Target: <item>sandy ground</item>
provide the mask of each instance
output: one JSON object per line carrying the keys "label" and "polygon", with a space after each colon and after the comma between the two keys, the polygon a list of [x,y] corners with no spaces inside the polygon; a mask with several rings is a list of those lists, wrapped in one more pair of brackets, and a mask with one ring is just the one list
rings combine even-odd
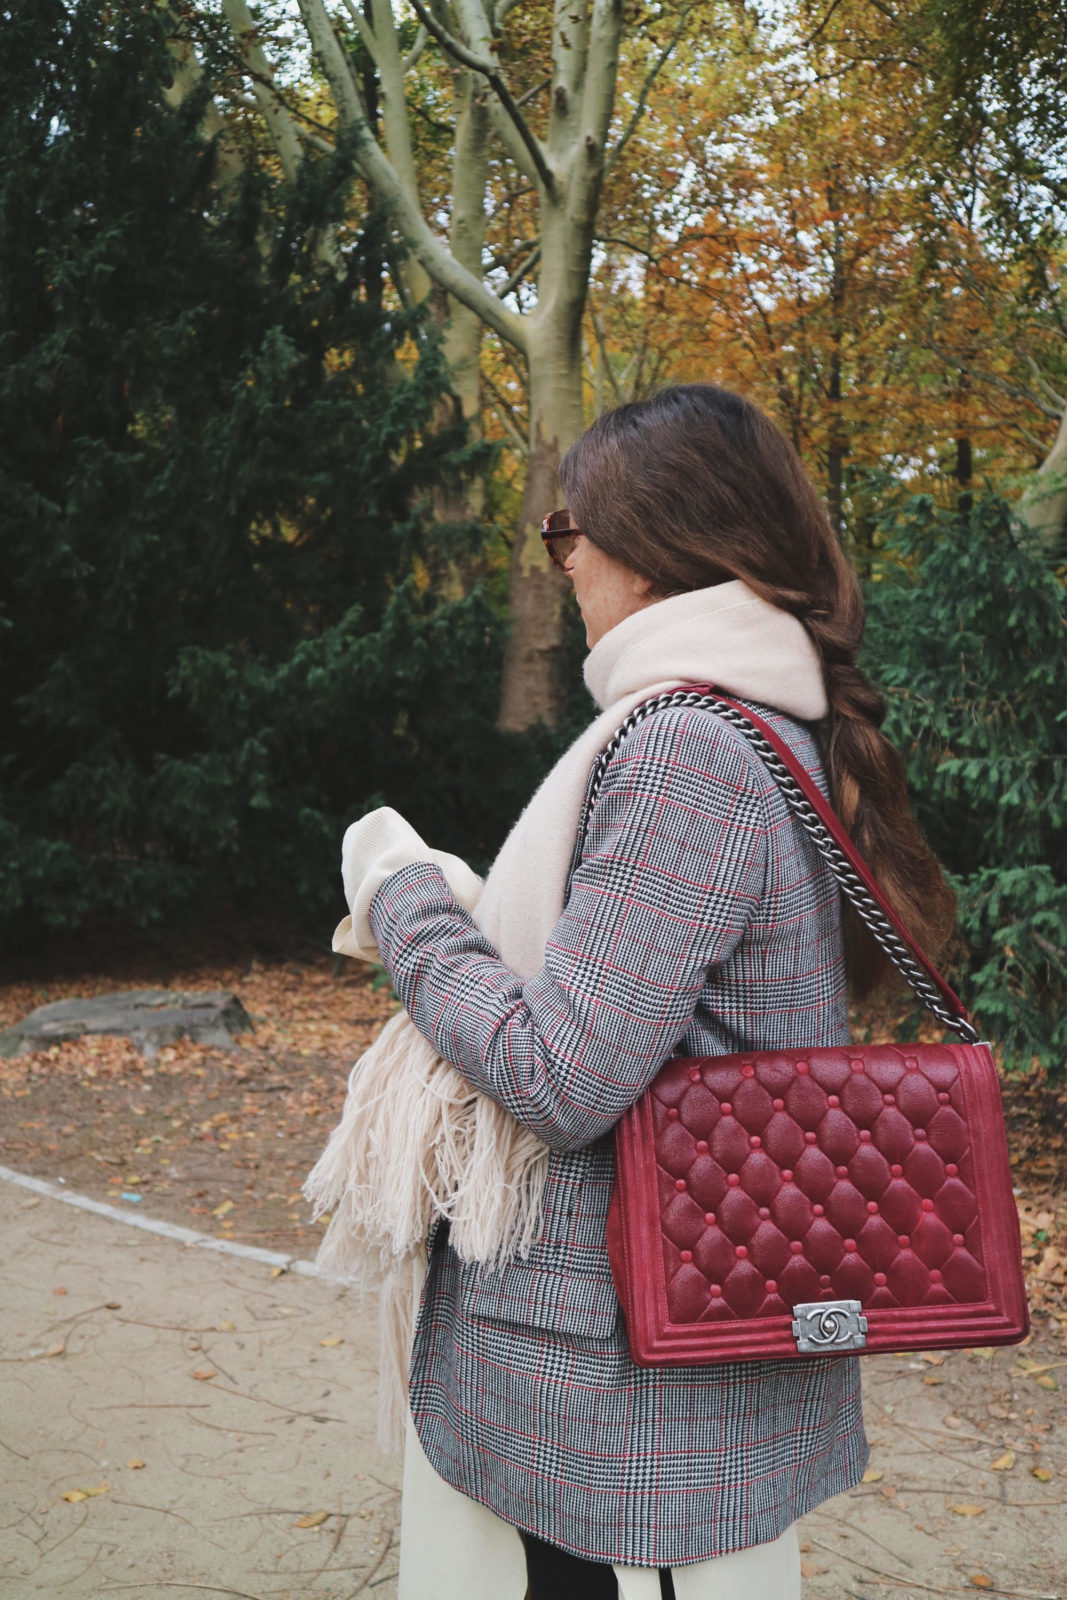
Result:
{"label": "sandy ground", "polygon": [[[262,1600],[395,1600],[399,1470],[374,1443],[375,1309],[314,1278],[155,1236],[4,1183],[0,1184],[3,1285],[0,1327],[0,1591],[7,1600],[44,1596],[193,1600],[206,1595]],[[806,1600],[873,1600],[894,1594],[986,1593],[1067,1600],[1067,1437],[1061,1388],[1062,1344],[1049,1338],[1024,1349],[909,1359],[878,1357],[864,1363],[872,1463],[866,1484],[808,1517],[801,1527]]]}

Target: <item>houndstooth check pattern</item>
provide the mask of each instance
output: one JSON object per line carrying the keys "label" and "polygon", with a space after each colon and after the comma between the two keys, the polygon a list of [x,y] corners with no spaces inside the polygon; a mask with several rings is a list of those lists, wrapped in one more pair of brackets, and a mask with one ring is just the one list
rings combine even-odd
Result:
{"label": "houndstooth check pattern", "polygon": [[[612,1126],[671,1054],[701,1055],[839,1044],[848,1039],[837,891],[832,879],[759,760],[736,731],[707,710],[674,708],[652,714],[625,740],[607,768],[563,914],[549,939],[544,970],[527,983],[502,964],[433,866],[412,865],[387,880],[371,904],[371,924],[397,992],[420,1030],[476,1086],[505,1106],[552,1148],[542,1237],[530,1257],[494,1272],[461,1263],[441,1236],[433,1249],[416,1332],[410,1391],[414,1421],[430,1462],[444,1479],[512,1523],[588,1559],[649,1566],[683,1565],[773,1539],[797,1516],[860,1479],[866,1460],[856,1360],[842,1357],[665,1369],[637,1368],[631,1361],[607,1262],[605,1222],[613,1179]],[[806,728],[759,707],[821,784],[818,750]]]}

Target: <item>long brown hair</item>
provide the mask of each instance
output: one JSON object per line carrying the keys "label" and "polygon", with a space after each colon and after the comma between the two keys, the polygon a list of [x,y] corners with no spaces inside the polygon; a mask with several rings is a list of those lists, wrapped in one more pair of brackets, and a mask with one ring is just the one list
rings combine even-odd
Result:
{"label": "long brown hair", "polygon": [[[904,925],[924,950],[935,958],[954,928],[956,903],[934,855],[909,810],[903,759],[879,730],[887,708],[883,697],[855,663],[865,623],[860,585],[794,449],[769,418],[743,397],[706,383],[670,386],[652,398],[607,412],[577,441],[560,464],[559,479],[576,522],[596,546],[652,582],[656,596],[665,597],[741,578],[761,597],[801,620],[820,652],[830,710],[825,751],[833,805]],[[846,914],[846,950],[853,992],[861,996],[893,976],[893,968],[858,920]]]}

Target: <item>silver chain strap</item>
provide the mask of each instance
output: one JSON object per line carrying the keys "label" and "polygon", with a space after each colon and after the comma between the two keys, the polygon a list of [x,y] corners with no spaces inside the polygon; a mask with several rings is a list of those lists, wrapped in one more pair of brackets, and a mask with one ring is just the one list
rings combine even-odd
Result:
{"label": "silver chain strap", "polygon": [[671,707],[701,707],[714,711],[739,731],[764,763],[791,809],[830,868],[843,894],[922,1004],[967,1043],[979,1043],[980,1035],[967,1018],[950,1012],[938,990],[889,921],[868,888],[844,854],[784,762],[767,739],[738,709],[716,697],[689,690],[677,690],[643,703],[630,713],[601,753],[593,767],[579,830],[573,864],[580,862],[590,818],[607,766],[626,737],[650,714]]}

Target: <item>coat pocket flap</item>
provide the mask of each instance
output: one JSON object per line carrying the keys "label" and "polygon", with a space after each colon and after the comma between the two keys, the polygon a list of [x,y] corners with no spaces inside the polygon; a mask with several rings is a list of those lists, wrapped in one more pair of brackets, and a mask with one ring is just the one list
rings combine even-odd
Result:
{"label": "coat pocket flap", "polygon": [[498,1271],[465,1269],[462,1295],[465,1312],[480,1319],[535,1327],[547,1331],[594,1338],[608,1338],[614,1331],[619,1313],[619,1303],[611,1280],[557,1270],[526,1262],[510,1262]]}

